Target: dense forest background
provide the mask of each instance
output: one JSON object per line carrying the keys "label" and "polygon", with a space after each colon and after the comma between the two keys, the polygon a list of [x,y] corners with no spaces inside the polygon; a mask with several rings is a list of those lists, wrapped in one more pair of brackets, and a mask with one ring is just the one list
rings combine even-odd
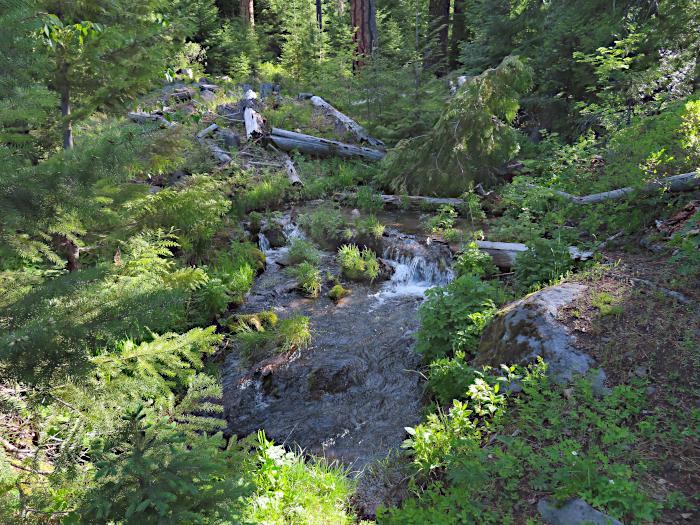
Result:
{"label": "dense forest background", "polygon": [[[661,191],[586,208],[558,201],[553,190],[582,195],[644,184],[695,170],[700,162],[700,0],[0,0],[0,519],[1,523],[352,523],[351,483],[341,468],[276,446],[262,433],[239,440],[224,435],[217,370],[234,337],[252,339],[250,325],[232,323],[228,314],[240,304],[264,266],[264,255],[243,235],[242,220],[253,226],[282,201],[326,198],[357,185],[367,190],[367,212],[373,211],[375,192],[462,197],[471,220],[498,213],[488,240],[528,243],[542,255],[517,267],[518,289],[481,283],[487,266],[472,243],[460,251],[460,280],[444,293],[475,297],[474,310],[518,297],[574,269],[562,245],[589,242],[592,249],[621,230],[632,236],[669,217],[683,203],[676,193]],[[193,76],[228,86],[274,84],[282,98],[266,107],[268,120],[319,134],[310,111],[292,102],[300,92],[322,96],[391,148],[384,162],[370,166],[356,160],[294,158],[304,176],[304,188],[292,187],[284,174],[253,170],[240,159],[219,167],[195,136],[216,105],[177,117],[179,126],[139,125],[125,119],[127,110],[162,107],[162,88],[183,79],[188,68]],[[455,321],[451,336],[418,336],[423,354],[442,361],[425,375],[465,371],[464,349],[472,347],[486,321],[473,312]],[[448,444],[436,467],[412,472],[415,493],[435,498],[431,505],[459,507],[463,488],[443,489]],[[278,320],[269,315],[265,343],[285,352],[309,343],[309,319]],[[671,242],[690,287],[697,285],[697,230],[691,224]],[[428,231],[465,240],[450,228],[457,210],[440,209]],[[638,502],[621,508],[619,515],[652,521],[656,507]],[[479,198],[473,190],[476,180],[496,189],[500,205]],[[440,393],[439,386],[431,394],[437,414],[458,397]],[[185,183],[161,189],[179,168],[188,171]],[[416,502],[414,523],[438,523]],[[385,523],[408,523],[408,514],[384,514]],[[432,312],[451,317],[435,292]],[[581,242],[571,223],[592,235]],[[422,309],[424,327],[437,314]],[[628,485],[630,502],[639,486]],[[439,339],[450,351],[434,350]]]}

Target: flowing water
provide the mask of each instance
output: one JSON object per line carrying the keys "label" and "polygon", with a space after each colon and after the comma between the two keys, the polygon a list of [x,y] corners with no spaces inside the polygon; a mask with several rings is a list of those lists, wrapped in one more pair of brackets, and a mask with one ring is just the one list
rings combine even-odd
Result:
{"label": "flowing water", "polygon": [[[271,249],[263,234],[259,238],[267,258],[267,269],[256,281],[246,303],[236,313],[253,313],[272,308],[281,319],[300,315],[309,317],[314,339],[309,347],[295,352],[287,358],[242,366],[234,352],[226,360],[223,370],[224,402],[229,428],[236,435],[246,435],[261,429],[277,443],[300,446],[308,453],[339,460],[355,469],[398,448],[405,437],[404,427],[416,425],[421,419],[423,387],[419,369],[422,360],[412,350],[415,341],[412,335],[421,326],[415,315],[428,287],[446,285],[452,278],[449,249],[444,245],[426,243],[426,239],[387,228],[383,237],[384,259],[395,270],[390,280],[376,284],[349,282],[340,276],[334,253],[323,252],[321,272],[339,276],[343,287],[353,292],[335,304],[327,295],[332,284],[326,281],[318,299],[306,298],[291,288],[291,280],[277,262],[284,262],[287,248]],[[283,220],[286,239],[304,236],[286,216]]]}

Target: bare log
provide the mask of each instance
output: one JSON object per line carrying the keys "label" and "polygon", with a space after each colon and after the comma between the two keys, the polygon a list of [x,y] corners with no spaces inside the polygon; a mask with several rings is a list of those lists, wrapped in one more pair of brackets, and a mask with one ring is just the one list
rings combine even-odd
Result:
{"label": "bare log", "polygon": [[650,281],[642,279],[627,277],[609,273],[606,273],[605,276],[618,280],[625,281],[629,281],[636,284],[643,284],[652,288],[661,291],[665,296],[673,298],[677,300],[682,304],[690,304],[691,301],[683,294],[679,292],[677,292],[660,287]]}
{"label": "bare log", "polygon": [[[443,205],[450,204],[458,208],[464,200],[456,198],[438,198],[418,196],[408,196],[409,200],[412,205],[419,205],[422,201],[434,205]],[[387,204],[400,205],[405,197],[392,195],[380,195],[381,200]],[[340,199],[347,198],[351,194],[343,193],[337,195],[336,198]]]}
{"label": "bare log", "polygon": [[272,133],[268,138],[269,143],[281,150],[286,151],[298,150],[302,153],[320,156],[358,157],[374,161],[380,161],[386,154],[381,151],[369,148],[351,145],[294,132],[273,128]]}
{"label": "bare log", "polygon": [[212,124],[197,134],[197,137],[201,139],[202,138],[215,131],[219,128],[217,124]]}
{"label": "bare log", "polygon": [[310,99],[313,105],[324,109],[327,115],[331,116],[334,118],[344,126],[346,130],[352,132],[356,139],[362,143],[365,142],[372,146],[378,146],[385,147],[385,144],[380,140],[369,136],[364,129],[357,122],[343,114],[322,98],[318,96],[311,96]]}
{"label": "bare log", "polygon": [[293,186],[302,186],[303,188],[303,183],[299,177],[292,161],[287,153],[283,154],[285,168],[290,181]]}
{"label": "bare log", "polygon": [[223,164],[229,163],[233,158],[225,151],[217,145],[207,141],[201,141],[205,146],[216,159]]}
{"label": "bare log", "polygon": [[173,122],[168,122],[163,116],[155,114],[130,112],[126,114],[132,121],[143,124],[153,122],[157,122],[163,127],[171,127],[177,124]]}
{"label": "bare log", "polygon": [[[672,192],[689,191],[700,187],[700,172],[692,172],[653,181],[647,184],[640,189],[643,193],[649,193],[659,189],[665,189]],[[558,190],[552,190],[557,194],[576,204],[582,205],[597,204],[612,200],[618,200],[636,191],[636,188],[627,187],[619,189],[583,197],[574,195]],[[530,187],[538,187],[533,185],[527,185]]]}
{"label": "bare log", "polygon": [[246,130],[246,138],[256,138],[265,134],[265,126],[264,128],[265,120],[261,115],[249,107],[245,107],[244,118]]}
{"label": "bare log", "polygon": [[[519,243],[493,242],[489,241],[476,241],[476,244],[479,249],[486,252],[492,256],[494,264],[501,268],[512,268],[515,264],[518,254],[529,250],[525,244]],[[573,260],[585,261],[594,255],[593,251],[583,252],[578,248],[573,246],[568,249],[570,256]],[[453,253],[457,253],[460,249],[460,245],[450,245],[450,249]]]}

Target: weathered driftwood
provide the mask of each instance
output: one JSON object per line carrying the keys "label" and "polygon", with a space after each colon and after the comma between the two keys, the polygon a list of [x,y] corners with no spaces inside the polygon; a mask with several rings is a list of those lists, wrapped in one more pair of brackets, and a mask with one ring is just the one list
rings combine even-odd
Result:
{"label": "weathered driftwood", "polygon": [[[669,191],[675,192],[692,190],[700,187],[700,172],[692,172],[653,181],[647,184],[640,189],[643,193],[649,193],[659,189],[665,189]],[[567,199],[576,204],[584,205],[597,204],[612,200],[618,200],[638,190],[634,188],[628,187],[597,194],[581,197],[558,190],[552,190],[557,194]],[[533,185],[527,185],[531,187],[537,187]]]}
{"label": "weathered driftwood", "polygon": [[219,129],[217,124],[212,124],[197,134],[197,137],[201,139],[202,138],[203,138],[209,134]]}
{"label": "weathered driftwood", "polygon": [[290,151],[297,150],[302,153],[320,156],[358,157],[374,161],[380,161],[386,154],[381,151],[369,148],[351,145],[294,132],[273,128],[271,134],[268,138],[268,142],[279,149],[285,151]]}
{"label": "weathered driftwood", "polygon": [[662,292],[665,296],[673,298],[677,300],[682,304],[688,304],[691,302],[684,294],[663,288],[658,286],[650,281],[642,279],[621,276],[609,273],[606,273],[605,276],[618,280],[624,281],[628,281],[632,282],[636,284],[643,284],[648,286],[654,289],[657,289]]}
{"label": "weathered driftwood", "polygon": [[[517,255],[528,250],[527,245],[520,243],[492,242],[491,241],[476,241],[476,244],[479,249],[488,253],[493,259],[493,264],[501,268],[512,268],[515,264]],[[579,248],[571,246],[568,250],[572,259],[584,261],[593,256],[593,252],[582,252]],[[459,252],[460,245],[450,245],[450,250],[454,253]]]}
{"label": "weathered driftwood", "polygon": [[213,156],[220,162],[224,164],[229,163],[233,158],[225,151],[217,145],[207,141],[202,141]]}
{"label": "weathered driftwood", "polygon": [[247,107],[244,112],[244,118],[247,138],[256,138],[265,134],[265,126],[264,128],[265,120],[261,115],[251,108]]}
{"label": "weathered driftwood", "polygon": [[177,124],[173,122],[168,122],[163,116],[155,114],[130,112],[126,114],[128,118],[135,122],[143,124],[153,122],[157,122],[163,127],[171,127]]}
{"label": "weathered driftwood", "polygon": [[[413,205],[418,205],[422,202],[428,203],[432,205],[437,205],[450,204],[458,208],[464,200],[456,198],[438,198],[418,196],[409,196],[410,203]],[[379,197],[385,204],[399,205],[403,202],[404,196],[386,195],[380,195]],[[341,200],[350,196],[351,195],[346,193],[336,194],[336,199]]]}
{"label": "weathered driftwood", "polygon": [[344,126],[346,130],[350,131],[358,141],[367,143],[372,146],[380,146],[385,147],[385,144],[380,140],[369,136],[363,128],[356,122],[339,111],[326,101],[318,96],[311,96],[310,99],[311,103],[315,106],[324,109],[327,115],[331,116]]}
{"label": "weathered driftwood", "polygon": [[286,153],[283,154],[285,169],[287,173],[288,177],[290,181],[293,186],[303,186],[303,183],[299,177],[298,174],[290,157]]}

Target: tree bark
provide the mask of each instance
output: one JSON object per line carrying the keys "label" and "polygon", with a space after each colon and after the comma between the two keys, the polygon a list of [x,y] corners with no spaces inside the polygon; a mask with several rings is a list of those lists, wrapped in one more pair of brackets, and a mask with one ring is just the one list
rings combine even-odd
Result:
{"label": "tree bark", "polygon": [[[435,65],[446,58],[447,54],[447,49],[449,25],[449,20],[450,0],[430,0],[429,5],[429,16],[435,28],[440,28],[437,33],[437,39],[436,46],[432,49],[432,53],[426,62],[431,66]],[[446,65],[440,65],[439,70],[444,71]]]}
{"label": "tree bark", "polygon": [[380,161],[386,154],[385,152],[369,148],[356,146],[303,134],[279,129],[277,128],[272,128],[272,133],[267,138],[268,143],[283,151],[292,151],[296,149],[301,153],[319,156],[328,156],[353,157],[362,158],[373,161]]}
{"label": "tree bark", "polygon": [[376,21],[376,9],[375,0],[351,0],[351,21],[353,28],[353,40],[357,45],[353,62],[353,69],[357,69],[364,66],[366,59],[374,54],[378,48],[378,37]]}
{"label": "tree bark", "polygon": [[250,28],[254,28],[254,4],[253,0],[240,0],[241,15],[246,24],[250,26]]}
{"label": "tree bark", "polygon": [[319,31],[323,31],[322,24],[322,0],[316,0],[316,14]]}
{"label": "tree bark", "polygon": [[454,0],[454,4],[452,24],[452,32],[449,47],[449,68],[453,70],[460,68],[459,57],[460,53],[459,44],[465,41],[471,40],[472,35],[467,25],[467,11],[468,7],[467,0]]}
{"label": "tree bark", "polygon": [[244,112],[244,118],[247,138],[256,138],[265,134],[265,122],[262,116],[254,110],[248,107]]}
{"label": "tree bark", "polygon": [[[644,193],[649,193],[663,189],[674,192],[687,191],[693,190],[700,187],[700,172],[691,172],[661,179],[648,183],[639,190]],[[597,204],[612,200],[618,200],[637,191],[635,188],[628,187],[601,193],[582,197],[574,195],[558,190],[552,190],[557,194],[576,204],[582,205]],[[537,188],[537,186],[531,185],[527,186]]]}
{"label": "tree bark", "polygon": [[71,120],[68,118],[71,114],[70,91],[70,87],[67,76],[68,64],[64,60],[59,71],[59,84],[61,114],[64,119],[63,128],[63,144],[64,150],[70,150],[74,145]]}

